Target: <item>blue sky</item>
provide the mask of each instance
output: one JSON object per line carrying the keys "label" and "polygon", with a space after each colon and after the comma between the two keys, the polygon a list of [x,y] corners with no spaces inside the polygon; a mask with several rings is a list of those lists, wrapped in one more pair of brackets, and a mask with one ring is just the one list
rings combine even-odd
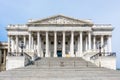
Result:
{"label": "blue sky", "polygon": [[69,16],[82,19],[92,19],[93,22],[97,24],[113,24],[111,25],[115,28],[113,32],[113,36],[112,43],[113,51],[119,53],[120,47],[120,0],[0,0],[0,41],[7,41],[7,33],[5,29],[5,27],[9,24],[24,24],[26,23],[28,19],[35,18],[42,18],[54,15],[61,14],[68,16]]}

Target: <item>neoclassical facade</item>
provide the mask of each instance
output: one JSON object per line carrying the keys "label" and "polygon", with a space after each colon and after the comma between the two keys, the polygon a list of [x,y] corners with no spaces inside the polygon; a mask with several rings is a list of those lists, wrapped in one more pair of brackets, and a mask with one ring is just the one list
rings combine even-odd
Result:
{"label": "neoclassical facade", "polygon": [[112,34],[113,27],[109,24],[95,24],[90,20],[85,20],[77,19],[61,15],[58,15],[54,16],[42,19],[35,19],[37,20],[32,19],[28,20],[29,21],[25,24],[19,24],[13,25],[15,24],[11,24],[7,26],[8,38],[8,52],[16,53],[21,52],[20,44],[23,42],[25,47],[24,48],[24,52],[25,52],[30,55],[36,54],[40,57],[81,57],[85,53],[83,52],[92,51],[97,51],[98,47],[98,42],[100,46],[101,44],[102,49],[100,50],[103,52],[111,52],[112,50],[111,42]]}

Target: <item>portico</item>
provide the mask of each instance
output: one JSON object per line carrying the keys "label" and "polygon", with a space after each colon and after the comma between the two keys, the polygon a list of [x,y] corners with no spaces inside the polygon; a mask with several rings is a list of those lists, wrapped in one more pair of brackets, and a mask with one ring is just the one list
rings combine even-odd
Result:
{"label": "portico", "polygon": [[96,47],[97,42],[101,42],[100,43],[105,46],[102,49],[103,52],[111,52],[111,44],[112,30],[113,30],[112,26],[107,24],[105,25],[97,24],[93,24],[91,20],[81,20],[68,17],[61,15],[56,15],[58,16],[53,16],[48,18],[35,20],[29,20],[27,24],[21,25],[10,25],[7,27],[8,33],[8,52],[21,52],[21,49],[19,48],[19,44],[22,40],[24,43],[25,47],[24,52],[26,52],[28,54],[36,54],[40,57],[68,57],[66,56],[75,57],[82,57],[83,53],[87,51],[97,51],[97,45]]}

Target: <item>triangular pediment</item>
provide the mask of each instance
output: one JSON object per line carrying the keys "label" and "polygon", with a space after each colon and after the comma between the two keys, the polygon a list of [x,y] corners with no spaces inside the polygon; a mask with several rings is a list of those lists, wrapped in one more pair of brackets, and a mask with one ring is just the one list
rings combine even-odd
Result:
{"label": "triangular pediment", "polygon": [[89,20],[81,20],[69,17],[61,15],[56,15],[58,16],[54,16],[43,19],[33,20],[29,21],[28,25],[29,24],[94,24]]}

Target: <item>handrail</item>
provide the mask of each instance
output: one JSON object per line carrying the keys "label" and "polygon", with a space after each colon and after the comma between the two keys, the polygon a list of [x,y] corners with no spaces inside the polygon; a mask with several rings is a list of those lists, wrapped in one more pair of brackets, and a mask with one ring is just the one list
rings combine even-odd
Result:
{"label": "handrail", "polygon": [[100,52],[102,53],[98,53],[90,57],[90,60],[94,60],[99,58],[97,57],[104,56],[116,56],[116,53],[114,52]]}
{"label": "handrail", "polygon": [[32,57],[26,53],[23,54],[25,55],[31,59],[32,59]]}
{"label": "handrail", "polygon": [[24,51],[23,53],[19,52],[10,52],[9,51],[8,56],[22,56],[26,55],[27,56],[31,59],[32,57],[26,53]]}

